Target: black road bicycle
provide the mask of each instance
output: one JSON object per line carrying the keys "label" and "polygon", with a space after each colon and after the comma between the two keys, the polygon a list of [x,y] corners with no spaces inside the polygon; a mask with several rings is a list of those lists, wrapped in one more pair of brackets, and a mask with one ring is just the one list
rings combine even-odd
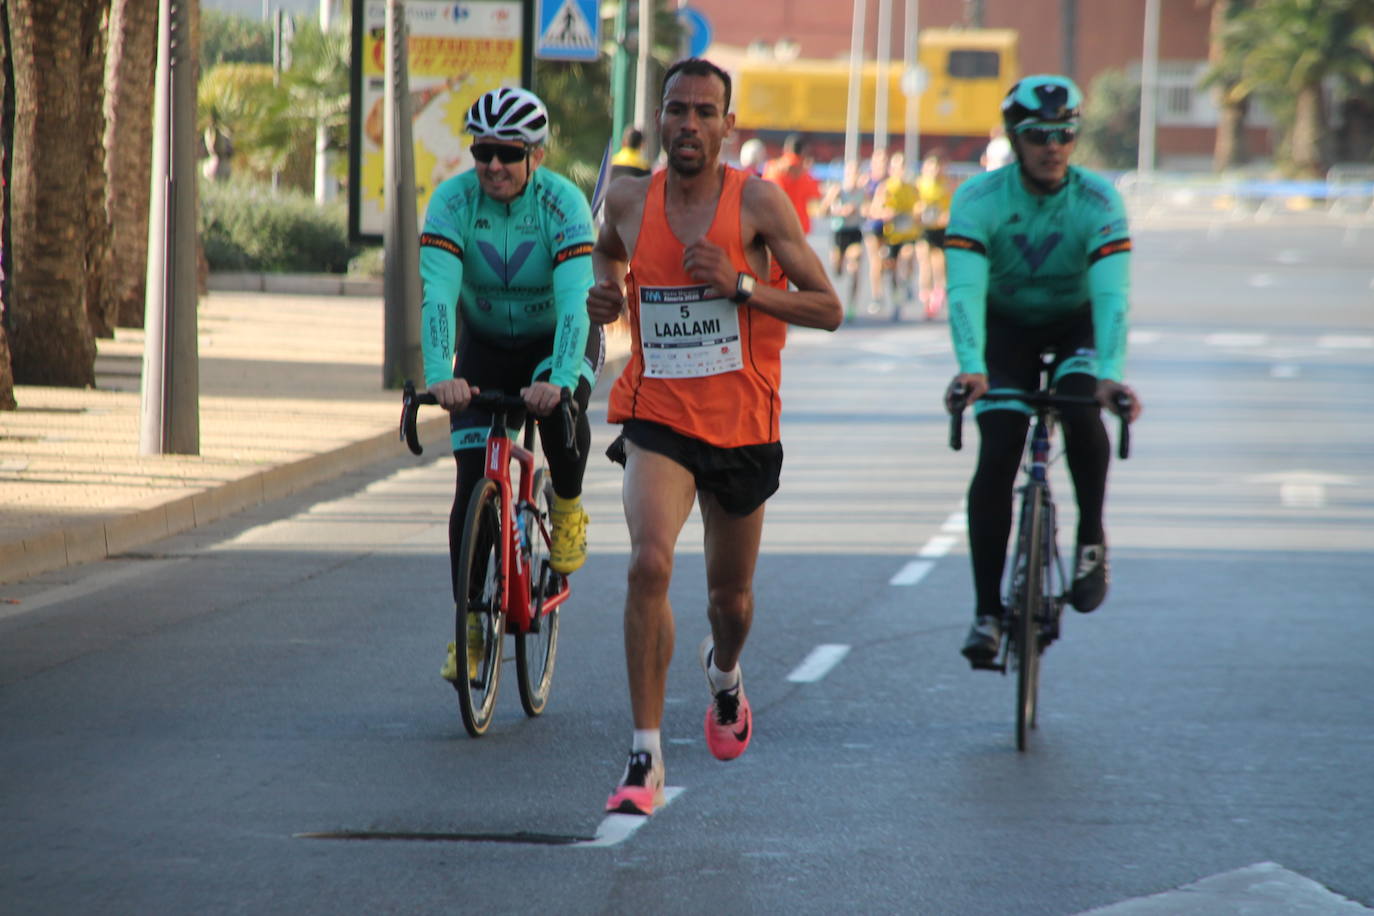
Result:
{"label": "black road bicycle", "polygon": [[[1057,395],[1048,390],[1033,392],[990,391],[981,397],[988,401],[1019,401],[1033,409],[1033,429],[1027,445],[1024,482],[1018,491],[1021,495],[1019,521],[1004,604],[1003,639],[995,658],[983,666],[1006,674],[1009,668],[1017,672],[1016,741],[1018,750],[1024,751],[1036,722],[1040,661],[1043,650],[1060,635],[1060,622],[1071,581],[1066,574],[1057,541],[1057,516],[1050,486],[1051,443],[1060,407],[1097,405],[1092,397]],[[962,420],[967,393],[957,386],[948,393],[947,406],[951,415],[949,446],[956,451],[962,448]],[[1129,398],[1122,394],[1115,403],[1120,411],[1119,455],[1123,460],[1129,455]]]}

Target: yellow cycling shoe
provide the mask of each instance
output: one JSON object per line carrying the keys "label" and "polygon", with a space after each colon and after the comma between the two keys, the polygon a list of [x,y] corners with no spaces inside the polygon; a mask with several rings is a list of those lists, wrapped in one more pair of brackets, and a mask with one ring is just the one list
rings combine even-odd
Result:
{"label": "yellow cycling shoe", "polygon": [[575,571],[583,565],[587,556],[586,528],[590,518],[582,507],[580,497],[565,500],[555,495],[551,513],[552,531],[552,544],[550,554],[550,565],[555,572],[566,575]]}
{"label": "yellow cycling shoe", "polygon": [[[467,643],[468,677],[470,681],[477,679],[485,654],[485,632],[480,615],[471,611],[467,616]],[[458,669],[455,642],[449,642],[447,648],[447,657],[440,673],[445,680],[456,683],[458,679]]]}
{"label": "yellow cycling shoe", "polygon": [[449,642],[447,646],[447,655],[445,663],[441,668],[440,675],[445,680],[456,683],[458,679],[457,661],[456,654],[456,646],[454,642]]}

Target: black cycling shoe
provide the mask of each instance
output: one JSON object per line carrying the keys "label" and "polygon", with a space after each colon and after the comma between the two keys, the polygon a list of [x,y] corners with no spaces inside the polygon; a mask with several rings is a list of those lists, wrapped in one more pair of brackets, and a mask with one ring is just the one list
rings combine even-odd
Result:
{"label": "black cycling shoe", "polygon": [[1110,577],[1106,546],[1102,544],[1081,546],[1077,547],[1074,579],[1071,586],[1069,598],[1073,608],[1082,613],[1088,613],[1100,606],[1107,594]]}
{"label": "black cycling shoe", "polygon": [[1001,644],[1002,622],[1001,618],[990,615],[978,616],[971,628],[961,651],[973,669],[996,670],[995,661]]}

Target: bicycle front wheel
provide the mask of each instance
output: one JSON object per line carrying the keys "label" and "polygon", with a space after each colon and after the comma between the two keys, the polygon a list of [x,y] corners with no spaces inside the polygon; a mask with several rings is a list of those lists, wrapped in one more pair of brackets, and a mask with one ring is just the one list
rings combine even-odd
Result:
{"label": "bicycle front wheel", "polygon": [[1024,564],[1019,591],[1015,598],[1018,611],[1012,635],[1012,644],[1018,670],[1016,739],[1018,751],[1026,750],[1029,740],[1029,732],[1035,728],[1036,720],[1040,651],[1038,631],[1044,597],[1045,560],[1043,534],[1044,519],[1042,498],[1039,491],[1032,489],[1027,492],[1023,505],[1019,537]]}
{"label": "bicycle front wheel", "polygon": [[528,717],[536,717],[544,711],[549,695],[556,657],[559,628],[559,611],[557,607],[545,614],[541,608],[546,592],[556,589],[557,576],[547,565],[548,545],[541,530],[540,521],[546,527],[549,523],[554,497],[553,487],[546,470],[542,468],[535,473],[532,491],[533,505],[525,509],[523,523],[528,543],[527,559],[530,576],[531,627],[529,632],[515,632],[516,658],[522,707]]}
{"label": "bicycle front wheel", "polygon": [[[500,490],[494,481],[484,479],[473,489],[463,530],[459,567],[459,599],[456,606],[456,644],[461,673],[455,684],[464,725],[470,736],[479,737],[485,733],[492,719],[500,678],[505,622],[501,565],[504,543],[502,535]],[[461,671],[466,659],[466,677]]]}

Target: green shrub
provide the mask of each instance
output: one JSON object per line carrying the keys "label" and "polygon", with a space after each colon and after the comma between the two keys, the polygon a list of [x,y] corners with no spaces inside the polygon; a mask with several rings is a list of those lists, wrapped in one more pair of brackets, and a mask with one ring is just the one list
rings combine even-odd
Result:
{"label": "green shrub", "polygon": [[336,203],[319,208],[305,193],[273,190],[268,186],[242,182],[201,182],[200,229],[206,257],[211,270],[300,273],[344,273],[357,250],[348,243],[345,205]]}

